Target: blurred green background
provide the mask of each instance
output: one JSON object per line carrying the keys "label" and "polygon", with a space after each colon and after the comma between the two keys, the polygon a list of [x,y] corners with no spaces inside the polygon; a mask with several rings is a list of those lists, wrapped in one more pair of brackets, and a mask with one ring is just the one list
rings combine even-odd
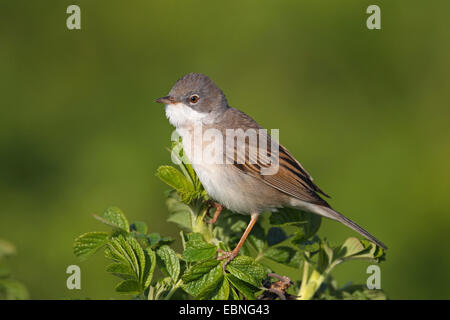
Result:
{"label": "blurred green background", "polygon": [[[116,279],[103,271],[107,261],[100,255],[81,263],[72,255],[72,240],[83,232],[106,229],[91,217],[110,205],[120,206],[132,221],[145,220],[152,230],[179,239],[176,227],[166,222],[165,185],[154,176],[157,166],[171,162],[167,147],[173,129],[165,118],[162,107],[153,100],[166,94],[179,76],[192,71],[206,73],[224,90],[230,104],[251,115],[265,128],[280,128],[280,140],[304,165],[321,188],[334,198],[329,202],[337,209],[364,226],[389,246],[387,261],[382,264],[381,286],[392,299],[425,298],[450,298],[450,127],[450,42],[449,1],[281,1],[128,1],[108,0],[48,1],[2,0],[0,14],[0,86],[1,90],[0,147],[0,238],[8,239],[18,247],[18,255],[9,261],[16,278],[26,284],[33,299],[90,298],[114,298]],[[352,262],[337,268],[334,274],[341,284],[352,281],[365,283],[367,263]],[[336,242],[355,234],[344,226],[327,220],[319,233]],[[82,268],[82,291],[71,291],[66,288],[66,266],[77,263]],[[82,31],[69,31],[66,27],[66,6],[75,3],[81,7]],[[367,30],[365,10],[371,3],[381,6],[382,30]]]}

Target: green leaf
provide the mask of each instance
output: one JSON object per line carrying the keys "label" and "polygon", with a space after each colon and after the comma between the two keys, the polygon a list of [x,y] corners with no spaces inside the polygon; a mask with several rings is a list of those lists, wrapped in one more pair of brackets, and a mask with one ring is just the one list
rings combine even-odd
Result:
{"label": "green leaf", "polygon": [[148,230],[148,227],[146,223],[141,221],[139,221],[132,223],[130,226],[130,231],[134,231],[138,233],[145,234],[147,234]]}
{"label": "green leaf", "polygon": [[174,250],[168,246],[166,245],[162,245],[157,251],[158,256],[160,257],[164,264],[165,269],[173,281],[173,283],[176,283],[178,279],[180,272],[180,262]]}
{"label": "green leaf", "polygon": [[156,247],[164,244],[168,244],[174,241],[173,240],[171,237],[166,237],[162,236],[158,233],[151,233],[146,237],[148,242],[151,247]]}
{"label": "green leaf", "polygon": [[217,251],[217,247],[202,240],[191,240],[186,243],[186,249],[182,255],[182,259],[188,262],[192,262],[210,259],[215,256]]}
{"label": "green leaf", "polygon": [[[236,290],[235,287],[232,287],[230,282],[230,291],[231,295],[230,299],[233,300],[240,300],[239,296],[237,292],[237,288]],[[252,298],[248,298],[246,299],[252,300]],[[226,276],[228,280],[230,279]],[[236,278],[239,282],[240,280]]]}
{"label": "green leaf", "polygon": [[272,212],[270,218],[270,224],[273,225],[288,225],[305,223],[304,218],[302,214],[302,211],[297,210],[288,208],[284,208],[281,210],[276,212]]}
{"label": "green leaf", "polygon": [[[130,281],[126,282],[122,282],[121,286],[133,286],[133,292],[137,290],[140,295],[150,283],[153,273],[156,260],[154,253],[150,248],[142,249],[138,241],[133,237],[120,235],[111,239],[105,252],[105,256],[115,262],[107,267],[107,271],[123,279]],[[136,283],[130,283],[131,279]]]}
{"label": "green leaf", "polygon": [[128,237],[127,239],[131,246],[137,259],[138,267],[138,283],[142,284],[143,285],[146,280],[144,277],[146,266],[146,257],[144,251],[136,239],[132,237]]}
{"label": "green leaf", "polygon": [[248,225],[249,219],[246,215],[238,214],[228,211],[229,210],[224,210],[221,214],[218,220],[215,225],[215,229],[216,237],[225,243],[230,246],[234,245],[239,241],[240,237]]}
{"label": "green leaf", "polygon": [[227,278],[226,277],[222,277],[221,283],[218,286],[217,292],[211,297],[211,300],[227,300],[230,294],[230,286]]}
{"label": "green leaf", "polygon": [[231,274],[239,279],[252,285],[256,287],[262,287],[262,280],[266,278],[266,273],[263,266],[256,262],[253,258],[246,256],[239,256],[230,261],[230,262],[227,266],[227,270]]}
{"label": "green leaf", "polygon": [[138,282],[135,280],[125,280],[121,282],[115,287],[116,292],[124,294],[139,294],[141,293],[141,289]]}
{"label": "green leaf", "polygon": [[202,234],[197,232],[193,232],[186,234],[187,240],[190,241],[204,241],[203,238]]}
{"label": "green leaf", "polygon": [[189,206],[182,202],[171,194],[166,201],[166,205],[167,205],[170,216],[167,220],[168,222],[172,222],[176,224],[180,227],[189,231],[192,231],[193,222],[192,220],[193,214],[192,210]]}
{"label": "green leaf", "polygon": [[[226,274],[226,277],[230,282],[246,299],[250,300],[254,300],[256,299],[255,294],[256,292],[261,290],[259,288],[255,287],[248,283],[243,281],[236,277],[230,274]],[[234,300],[239,300],[239,297],[234,296]],[[234,294],[234,290],[230,290],[233,292]]]}
{"label": "green leaf", "polygon": [[135,278],[135,275],[133,271],[130,266],[122,263],[113,263],[109,265],[108,265],[106,269],[106,271],[123,279],[131,279]]}
{"label": "green leaf", "polygon": [[219,261],[215,259],[210,259],[212,260],[207,260],[194,265],[183,274],[182,279],[184,283],[188,283],[189,282],[194,281],[200,278],[211,270],[216,267],[220,264],[220,261]]}
{"label": "green leaf", "polygon": [[321,222],[321,217],[318,215],[290,208],[284,208],[278,212],[272,213],[270,217],[270,222],[272,225],[289,226],[291,225],[301,227],[294,235],[293,242],[296,243],[300,243],[312,237],[318,230],[320,226]]}
{"label": "green leaf", "polygon": [[145,280],[144,284],[144,288],[147,288],[150,284],[152,280],[154,272],[156,265],[156,255],[154,251],[150,248],[146,248],[145,250],[146,258],[146,266],[144,278]]}
{"label": "green leaf", "polygon": [[285,232],[281,228],[277,227],[273,227],[269,229],[267,235],[267,241],[269,246],[272,246],[282,242],[287,239],[287,236]]}
{"label": "green leaf", "polygon": [[161,235],[158,233],[150,233],[147,237],[148,241],[150,246],[154,246],[158,244],[159,243],[161,239]]}
{"label": "green leaf", "polygon": [[108,242],[109,234],[105,232],[89,232],[79,236],[79,237],[75,239],[73,246],[73,251],[76,256],[82,259],[85,259],[107,244]]}
{"label": "green leaf", "polygon": [[101,216],[94,215],[95,218],[100,221],[115,228],[119,229],[126,232],[129,232],[129,224],[127,219],[123,212],[118,208],[116,207],[108,207],[102,214]]}
{"label": "green leaf", "polygon": [[133,249],[132,245],[129,243],[135,238],[125,238],[121,235],[117,237],[112,239],[108,245],[110,249],[115,249],[114,253],[119,256],[121,261],[129,264],[133,271],[137,279],[139,279],[140,268],[140,264],[137,256]]}
{"label": "green leaf", "polygon": [[350,237],[340,246],[333,249],[332,250],[324,240],[321,244],[321,250],[320,248],[317,268],[320,273],[324,272],[329,273],[336,266],[345,261],[358,259],[367,260],[374,262],[379,262],[380,249],[374,244],[370,242],[362,241],[354,237]]}
{"label": "green leaf", "polygon": [[264,230],[258,222],[253,228],[252,231],[248,237],[246,243],[248,243],[252,245],[256,250],[259,253],[263,252],[264,249],[266,245],[266,236]]}
{"label": "green leaf", "polygon": [[140,264],[139,259],[133,248],[131,244],[132,239],[136,240],[133,238],[126,238],[121,235],[112,239],[108,245],[108,250],[105,251],[106,256],[111,259],[115,261],[124,263],[129,265],[137,279],[140,271]]}
{"label": "green leaf", "polygon": [[333,260],[334,254],[333,250],[332,250],[326,242],[327,241],[323,241],[321,244],[320,251],[319,251],[317,267],[318,271],[321,273],[325,272],[325,271],[331,264]]}
{"label": "green leaf", "polygon": [[189,191],[193,191],[193,186],[190,182],[180,171],[175,168],[171,166],[166,165],[164,166],[160,166],[157,170],[156,175],[164,182],[173,188],[178,191],[182,191],[186,192]]}
{"label": "green leaf", "polygon": [[346,260],[363,259],[371,261],[378,262],[381,257],[383,257],[384,253],[383,249],[371,242],[359,239],[354,237],[350,237],[345,241],[343,245],[335,250],[335,255],[336,259]]}
{"label": "green leaf", "polygon": [[284,246],[277,247],[272,247],[268,249],[264,253],[264,257],[265,257],[279,263],[288,265],[294,267],[299,267],[302,260],[301,256],[302,256],[300,252],[290,247]]}
{"label": "green leaf", "polygon": [[382,290],[368,289],[366,285],[350,284],[345,285],[339,289],[336,281],[329,276],[327,280],[324,284],[323,288],[324,288],[323,292],[320,292],[318,297],[319,299],[334,300],[383,300],[387,299],[386,294]]}
{"label": "green leaf", "polygon": [[183,289],[188,293],[200,299],[206,299],[217,294],[222,285],[223,275],[222,265],[215,259],[214,259],[201,262],[188,269],[182,277],[183,283]]}
{"label": "green leaf", "polygon": [[185,175],[175,168],[171,166],[160,166],[157,170],[156,175],[164,182],[176,190],[180,196],[182,201],[186,203],[190,203],[194,198],[198,198],[200,195],[195,188],[193,184]]}

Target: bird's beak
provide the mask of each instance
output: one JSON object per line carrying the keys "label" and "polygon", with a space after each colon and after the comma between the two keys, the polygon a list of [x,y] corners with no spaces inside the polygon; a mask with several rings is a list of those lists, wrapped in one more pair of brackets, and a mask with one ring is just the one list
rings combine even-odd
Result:
{"label": "bird's beak", "polygon": [[165,104],[173,104],[177,103],[176,99],[174,97],[170,96],[164,96],[166,97],[162,97],[155,100],[155,102]]}

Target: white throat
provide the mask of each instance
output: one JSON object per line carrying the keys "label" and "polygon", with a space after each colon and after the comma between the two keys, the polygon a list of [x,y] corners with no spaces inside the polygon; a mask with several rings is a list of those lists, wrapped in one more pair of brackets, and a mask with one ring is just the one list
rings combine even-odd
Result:
{"label": "white throat", "polygon": [[165,107],[166,116],[171,124],[177,128],[190,127],[208,122],[209,114],[199,112],[194,110],[188,106],[182,103],[177,103],[175,104],[167,104]]}

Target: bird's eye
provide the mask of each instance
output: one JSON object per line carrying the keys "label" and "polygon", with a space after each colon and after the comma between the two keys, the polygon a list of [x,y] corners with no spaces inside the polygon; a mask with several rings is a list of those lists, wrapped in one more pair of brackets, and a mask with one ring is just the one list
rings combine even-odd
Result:
{"label": "bird's eye", "polygon": [[190,102],[195,104],[196,103],[199,101],[199,96],[197,95],[192,95],[191,97],[190,95],[190,99],[189,97]]}

